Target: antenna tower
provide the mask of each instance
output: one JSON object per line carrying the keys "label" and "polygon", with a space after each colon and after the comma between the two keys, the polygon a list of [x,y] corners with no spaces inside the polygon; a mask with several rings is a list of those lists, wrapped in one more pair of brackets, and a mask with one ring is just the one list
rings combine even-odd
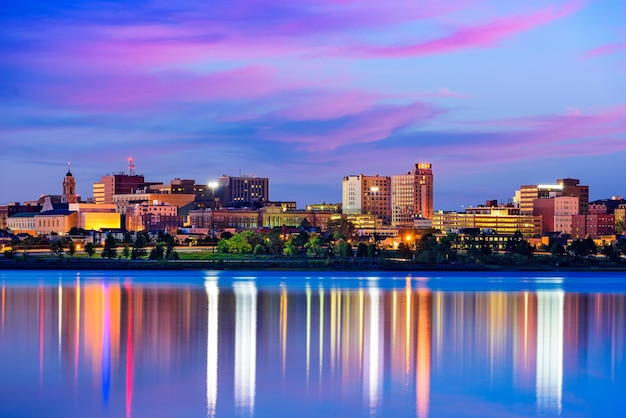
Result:
{"label": "antenna tower", "polygon": [[131,156],[128,160],[129,164],[129,174],[130,176],[134,176],[135,174],[135,167],[134,160]]}

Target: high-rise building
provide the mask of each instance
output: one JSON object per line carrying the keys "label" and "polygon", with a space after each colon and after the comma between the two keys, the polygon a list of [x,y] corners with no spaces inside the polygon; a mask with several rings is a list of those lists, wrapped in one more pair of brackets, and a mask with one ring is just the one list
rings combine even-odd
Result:
{"label": "high-rise building", "polygon": [[520,213],[524,215],[533,215],[534,199],[552,198],[560,196],[569,196],[578,197],[578,202],[579,206],[578,211],[579,214],[586,214],[588,211],[589,195],[589,186],[581,186],[578,179],[565,178],[567,179],[557,179],[556,184],[523,185],[518,193],[520,197]]}
{"label": "high-rise building", "polygon": [[121,173],[117,174],[102,176],[101,181],[93,184],[93,199],[96,204],[113,204],[113,195],[118,194],[129,194],[134,190],[140,188],[145,182],[143,175],[139,175],[133,174],[131,175]]}
{"label": "high-rise building", "polygon": [[417,163],[414,169],[405,174],[399,175],[395,175],[391,177],[391,190],[392,226],[411,228],[413,227],[415,218],[422,218],[431,219],[433,212],[433,181],[432,164],[428,163]]}
{"label": "high-rise building", "polygon": [[245,175],[239,177],[235,177],[223,175],[218,180],[218,186],[212,191],[215,195],[215,200],[221,201],[224,206],[262,206],[265,202],[269,201],[269,179],[265,178]]}
{"label": "high-rise building", "polygon": [[367,176],[361,175],[361,188],[362,208],[361,213],[366,214],[380,216],[384,224],[389,224],[391,221],[391,178],[387,176],[382,176],[378,175],[372,176]]}
{"label": "high-rise building", "polygon": [[564,179],[557,179],[557,184],[562,185],[562,196],[569,196],[578,197],[578,214],[588,214],[589,196],[589,186],[585,185],[579,185],[580,180],[576,179],[566,178]]}
{"label": "high-rise building", "polygon": [[391,178],[387,176],[366,176],[362,174],[360,175],[352,175],[344,177],[342,183],[342,213],[347,215],[360,214],[374,215],[380,217],[384,223],[389,224],[391,220]]}
{"label": "high-rise building", "polygon": [[63,186],[62,203],[77,203],[78,199],[76,192],[76,183],[70,169],[70,163],[68,163],[68,170],[64,178],[63,182]]}

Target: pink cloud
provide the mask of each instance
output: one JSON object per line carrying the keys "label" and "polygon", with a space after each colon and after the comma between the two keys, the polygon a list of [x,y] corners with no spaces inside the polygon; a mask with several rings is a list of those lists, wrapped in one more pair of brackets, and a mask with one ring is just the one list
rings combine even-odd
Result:
{"label": "pink cloud", "polygon": [[623,51],[626,51],[626,42],[620,43],[616,42],[614,43],[610,43],[593,49],[585,53],[583,56],[584,59],[591,59],[606,55],[607,55]]}
{"label": "pink cloud", "polygon": [[531,14],[513,16],[505,18],[496,19],[490,22],[470,27],[462,27],[447,36],[434,40],[403,46],[371,47],[347,48],[357,55],[368,57],[377,57],[396,58],[445,53],[467,48],[490,47],[509,37],[571,14],[580,8],[580,2],[572,2],[560,8],[550,7]]}
{"label": "pink cloud", "polygon": [[348,115],[338,120],[318,120],[312,121],[318,126],[314,129],[304,129],[300,131],[295,130],[290,132],[275,132],[271,128],[267,134],[268,139],[276,141],[297,144],[303,149],[309,151],[331,151],[346,146],[376,142],[386,139],[392,134],[402,129],[426,123],[437,117],[442,111],[422,103],[417,102],[406,105],[377,105],[358,113]]}

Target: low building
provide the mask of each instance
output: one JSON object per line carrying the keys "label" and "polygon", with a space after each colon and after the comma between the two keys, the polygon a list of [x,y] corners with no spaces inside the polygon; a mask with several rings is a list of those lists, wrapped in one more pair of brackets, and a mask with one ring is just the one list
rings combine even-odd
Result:
{"label": "low building", "polygon": [[34,216],[35,236],[44,235],[55,235],[53,234],[63,235],[69,232],[72,228],[77,227],[78,221],[78,217],[76,212],[71,211],[64,209],[54,209],[39,213]]}
{"label": "low building", "polygon": [[22,212],[10,215],[7,219],[7,228],[12,231],[16,234],[25,233],[36,237],[35,226],[35,216],[39,213],[33,212]]}
{"label": "low building", "polygon": [[542,220],[541,216],[524,215],[519,215],[519,209],[510,207],[479,207],[477,208],[468,208],[465,213],[437,211],[433,214],[432,227],[443,232],[457,232],[462,228],[474,228],[491,230],[496,234],[509,235],[513,235],[516,231],[520,231],[524,237],[540,236],[542,233]]}
{"label": "low building", "polygon": [[586,215],[576,215],[572,216],[572,237],[576,239],[583,239],[589,237],[595,239],[601,236],[611,235],[615,234],[615,214],[588,214]]}

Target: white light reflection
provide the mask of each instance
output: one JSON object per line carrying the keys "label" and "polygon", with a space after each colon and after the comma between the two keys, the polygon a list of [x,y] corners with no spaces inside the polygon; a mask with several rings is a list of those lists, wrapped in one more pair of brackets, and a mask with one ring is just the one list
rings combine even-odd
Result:
{"label": "white light reflection", "polygon": [[368,361],[366,372],[367,379],[363,383],[367,385],[366,389],[369,400],[369,413],[376,415],[378,406],[378,399],[381,383],[381,368],[382,364],[380,360],[383,354],[380,344],[380,336],[381,338],[380,328],[383,321],[380,317],[380,289],[371,287],[368,291],[370,301],[368,339],[368,352],[366,357]]}
{"label": "white light reflection", "polygon": [[61,283],[61,279],[59,279],[58,290],[58,352],[59,358],[61,357],[62,341],[62,319],[63,313],[62,315],[63,309],[62,296],[63,292]]}
{"label": "white light reflection", "polygon": [[235,364],[234,397],[237,415],[253,415],[255,398],[256,364],[256,338],[257,290],[254,283],[235,283],[233,286],[234,290],[236,307],[235,352]]}
{"label": "white light reflection", "polygon": [[207,364],[206,379],[207,417],[215,417],[216,413],[217,395],[218,369],[218,306],[219,290],[216,279],[208,278],[205,281],[205,289],[207,296]]}
{"label": "white light reflection", "polygon": [[564,293],[560,291],[538,291],[537,296],[538,311],[537,316],[537,357],[536,386],[537,408],[540,413],[560,414],[562,405],[563,356],[563,343],[564,321],[563,313],[564,301]]}

